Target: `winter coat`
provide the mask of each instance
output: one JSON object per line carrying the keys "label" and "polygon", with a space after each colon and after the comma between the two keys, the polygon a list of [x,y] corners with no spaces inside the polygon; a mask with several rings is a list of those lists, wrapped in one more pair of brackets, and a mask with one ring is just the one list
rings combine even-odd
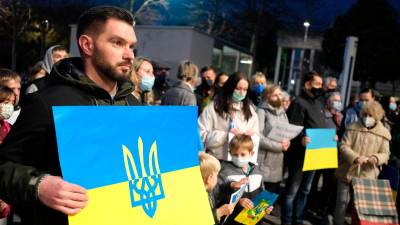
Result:
{"label": "winter coat", "polygon": [[363,156],[367,157],[374,156],[378,159],[378,166],[387,163],[390,151],[389,148],[389,141],[391,140],[391,136],[388,130],[383,126],[381,122],[378,122],[374,128],[368,129],[362,125],[361,121],[354,123],[350,124],[347,128],[340,145],[339,164],[336,174],[337,178],[345,182],[349,183],[353,177],[374,179],[379,175],[379,171],[376,165],[364,164],[360,166],[360,174],[358,171],[360,165],[354,162],[358,157]]}
{"label": "winter coat", "polygon": [[[228,143],[229,121],[228,117],[224,118],[219,115],[215,110],[214,101],[209,103],[200,116],[198,120],[198,124],[201,137],[204,144],[207,152],[213,155],[217,158],[226,160],[228,157]],[[259,131],[258,119],[257,115],[253,106],[250,106],[250,110],[252,115],[247,122],[242,111],[242,102],[238,103],[234,103],[233,110],[233,121],[234,127],[239,129],[242,133],[248,130],[255,132],[253,133],[258,135]]]}
{"label": "winter coat", "polygon": [[258,156],[258,161],[260,168],[263,173],[263,178],[265,182],[269,182],[274,183],[278,182],[282,180],[283,170],[283,157],[284,157],[281,143],[268,138],[269,133],[276,122],[284,122],[288,123],[288,119],[285,112],[283,108],[276,109],[269,104],[265,102],[261,102],[257,111],[258,116],[259,120],[260,132],[260,142]]}
{"label": "winter coat", "polygon": [[191,87],[186,83],[182,81],[178,81],[172,88],[168,90],[162,98],[161,103],[161,105],[180,105],[193,106],[197,105],[197,102],[196,97]]}
{"label": "winter coat", "polygon": [[37,196],[36,186],[43,175],[48,174],[55,176],[62,176],[59,162],[54,124],[52,112],[52,106],[108,105],[128,105],[127,97],[132,93],[132,86],[130,82],[119,83],[116,94],[113,99],[108,92],[98,86],[84,74],[83,61],[79,58],[69,58],[61,61],[54,66],[49,78],[50,83],[47,88],[26,96],[21,103],[21,114],[0,148],[0,197],[11,205],[20,214],[22,225],[61,225],[68,224],[68,219],[66,215],[58,211],[53,210],[41,203]]}

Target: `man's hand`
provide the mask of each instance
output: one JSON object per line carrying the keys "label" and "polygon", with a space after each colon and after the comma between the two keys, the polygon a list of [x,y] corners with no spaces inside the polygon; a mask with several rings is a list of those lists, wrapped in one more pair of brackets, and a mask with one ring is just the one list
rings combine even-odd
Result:
{"label": "man's hand", "polygon": [[68,215],[74,215],[80,212],[87,204],[88,199],[87,192],[83,187],[73,184],[66,182],[62,178],[55,176],[48,175],[43,178],[40,182],[38,186],[38,197],[42,203],[49,207]]}
{"label": "man's hand", "polygon": [[311,141],[311,138],[307,136],[304,136],[301,141],[303,146],[307,146],[307,143],[308,145]]}

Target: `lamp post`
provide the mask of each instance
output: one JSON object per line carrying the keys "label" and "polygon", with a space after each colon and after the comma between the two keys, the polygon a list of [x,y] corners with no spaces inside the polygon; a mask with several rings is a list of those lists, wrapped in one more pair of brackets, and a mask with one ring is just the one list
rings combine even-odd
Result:
{"label": "lamp post", "polygon": [[306,20],[303,24],[305,28],[304,40],[304,44],[307,40],[308,36],[308,29],[311,24],[307,21]]}

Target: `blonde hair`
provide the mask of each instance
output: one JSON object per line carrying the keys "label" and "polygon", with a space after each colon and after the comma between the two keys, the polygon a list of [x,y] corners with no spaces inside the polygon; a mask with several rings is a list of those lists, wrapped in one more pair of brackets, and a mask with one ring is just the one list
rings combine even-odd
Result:
{"label": "blonde hair", "polygon": [[367,103],[363,106],[361,111],[361,115],[370,115],[377,121],[381,121],[384,115],[384,111],[381,105],[381,104],[376,101],[372,101],[372,102]]}
{"label": "blonde hair", "polygon": [[257,78],[261,78],[264,85],[267,85],[266,76],[264,73],[260,72],[256,72],[253,76],[252,74],[251,81],[251,85],[254,85]]}
{"label": "blonde hair", "polygon": [[213,156],[209,154],[204,152],[200,152],[199,154],[200,168],[202,177],[204,182],[205,182],[208,177],[214,173],[218,173],[220,171],[221,167],[220,162]]}
{"label": "blonde hair", "polygon": [[243,148],[251,152],[253,151],[254,145],[251,136],[243,134],[235,135],[229,144],[229,148],[230,152],[237,150],[240,148]]}
{"label": "blonde hair", "polygon": [[137,57],[133,60],[131,76],[130,78],[131,82],[135,85],[135,88],[139,85],[138,74],[137,74],[141,66],[144,62],[147,62],[151,64],[151,60],[147,58],[143,57]]}
{"label": "blonde hair", "polygon": [[178,69],[178,73],[177,75],[178,79],[188,82],[189,81],[194,80],[198,77],[199,71],[198,66],[190,61],[189,60],[185,60],[181,62]]}
{"label": "blonde hair", "polygon": [[[131,81],[134,85],[134,90],[139,92],[139,85],[138,72],[141,66],[144,62],[148,62],[148,63],[152,64],[151,60],[147,58],[143,57],[136,57],[133,61],[132,66],[132,70],[130,79]],[[143,94],[145,95],[142,96],[134,96],[137,98],[139,97],[144,99],[140,99],[142,103],[144,103],[148,105],[153,105],[154,103],[154,96],[152,91],[150,91]]]}
{"label": "blonde hair", "polygon": [[281,87],[278,85],[274,84],[271,84],[267,85],[265,90],[262,95],[263,100],[267,100],[268,96],[272,94],[275,90],[280,89],[281,91]]}

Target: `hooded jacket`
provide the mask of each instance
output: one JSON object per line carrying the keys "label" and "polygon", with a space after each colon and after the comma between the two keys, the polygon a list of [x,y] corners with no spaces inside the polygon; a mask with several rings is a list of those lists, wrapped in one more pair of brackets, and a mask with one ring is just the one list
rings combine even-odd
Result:
{"label": "hooded jacket", "polygon": [[21,103],[22,112],[0,149],[0,194],[1,198],[12,205],[16,212],[20,215],[22,224],[45,225],[68,224],[67,216],[44,205],[37,199],[36,186],[42,175],[47,174],[58,176],[62,176],[59,162],[52,111],[52,106],[104,105],[128,105],[127,97],[131,92],[132,86],[129,82],[119,83],[116,94],[113,99],[108,92],[98,86],[85,75],[82,60],[78,57],[61,60],[54,68],[50,77],[49,87],[27,96]]}
{"label": "hooded jacket", "polygon": [[257,111],[258,116],[259,120],[260,132],[260,142],[258,156],[258,161],[260,168],[263,173],[263,181],[268,182],[275,183],[281,181],[283,176],[283,159],[284,157],[281,143],[268,138],[270,132],[275,123],[280,122],[284,122],[288,123],[288,119],[286,115],[285,111],[282,107],[277,109],[273,107],[269,104],[266,101],[261,102]]}

